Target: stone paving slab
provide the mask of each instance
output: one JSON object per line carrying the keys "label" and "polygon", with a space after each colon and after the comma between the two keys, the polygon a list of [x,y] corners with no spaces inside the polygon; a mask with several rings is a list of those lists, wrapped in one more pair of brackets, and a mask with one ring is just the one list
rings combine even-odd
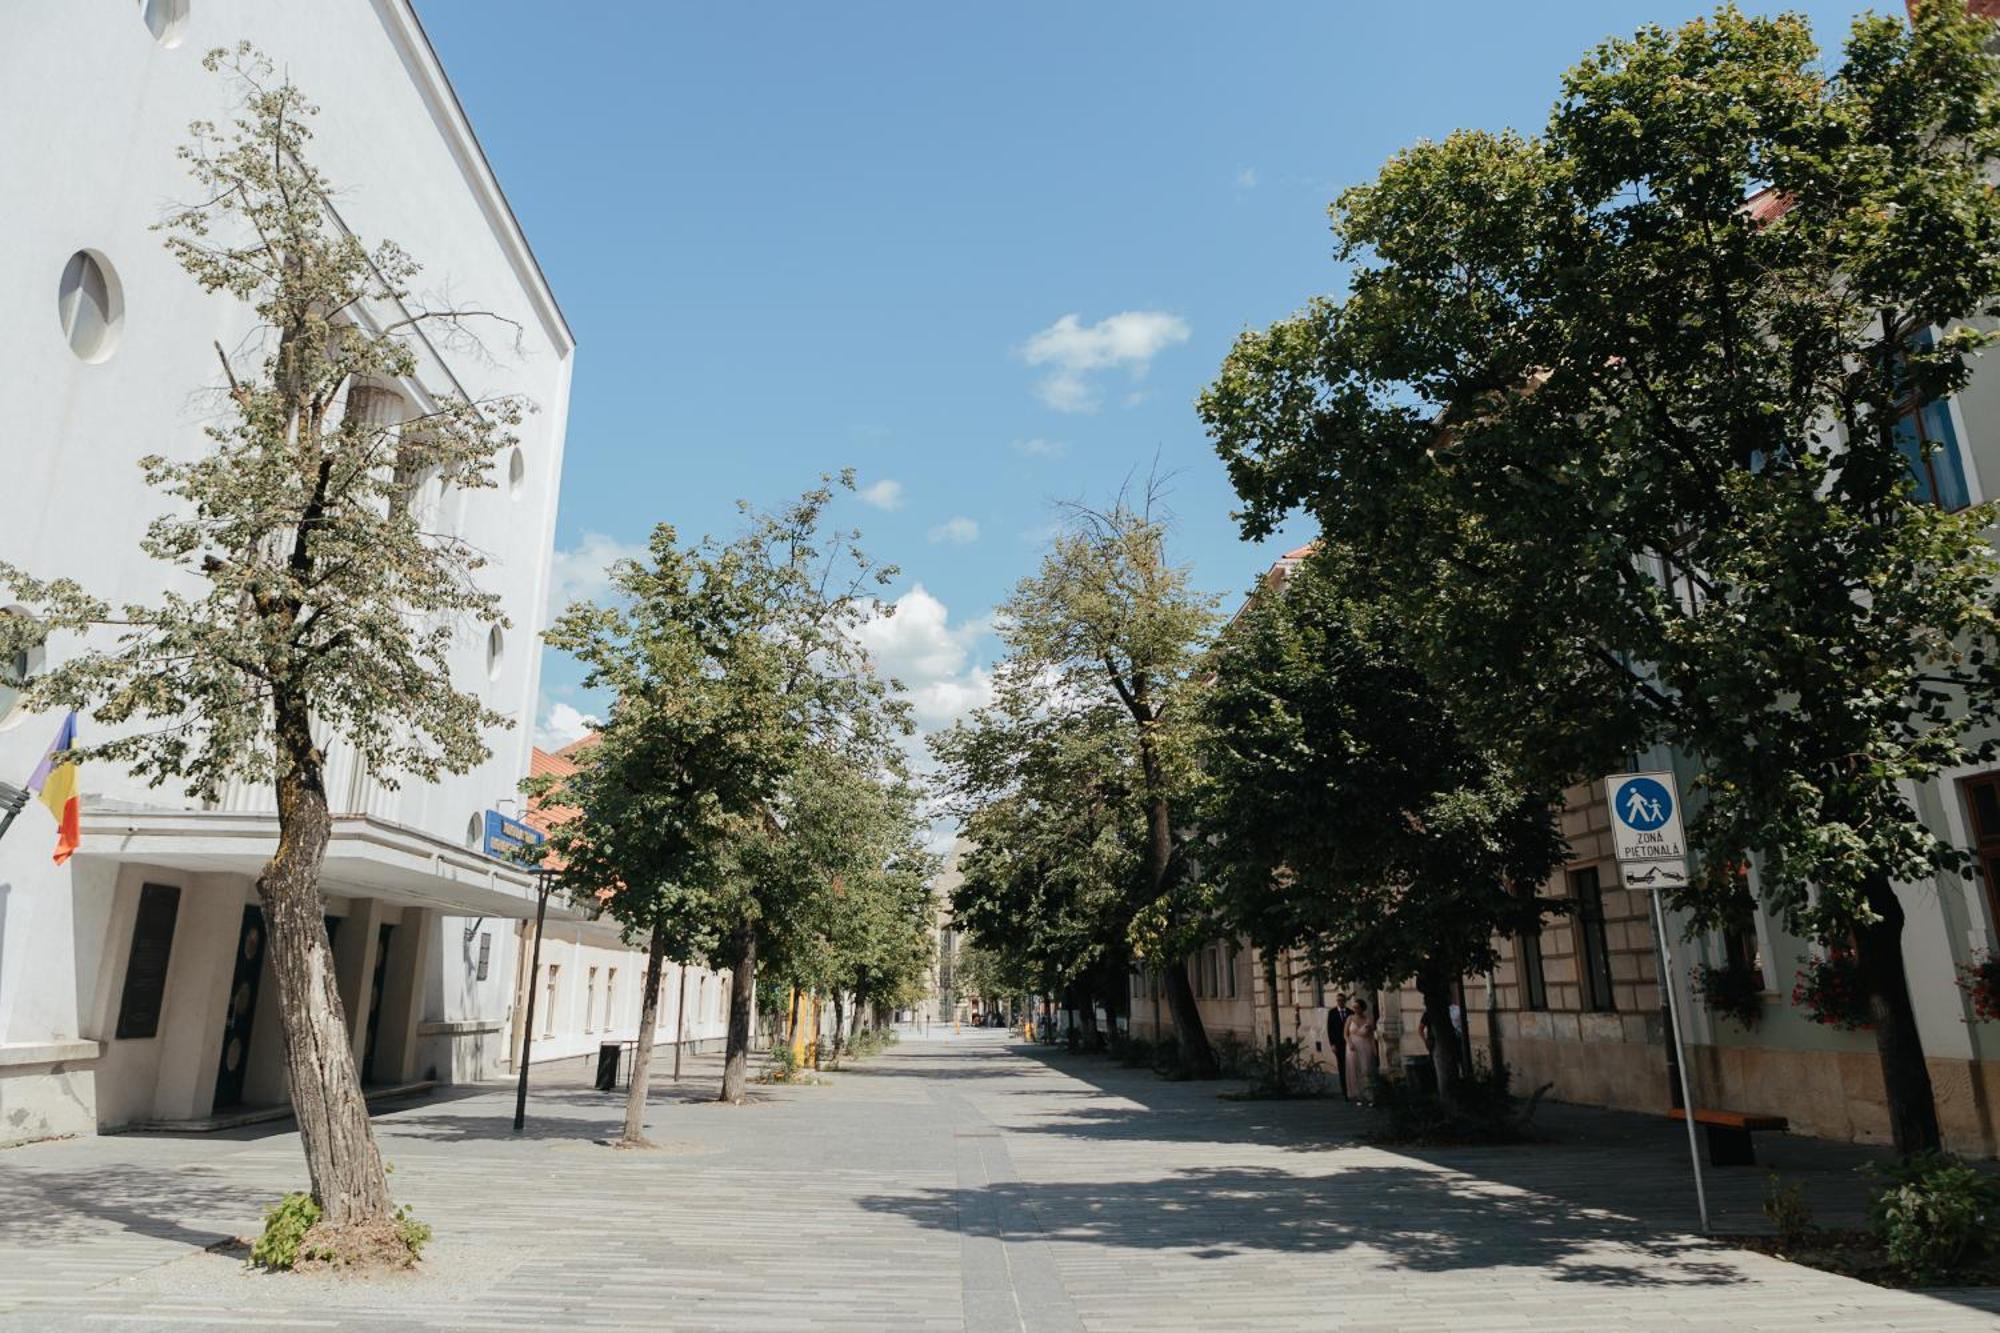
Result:
{"label": "stone paving slab", "polygon": [[[1893,1293],[1695,1238],[1682,1142],[1645,1119],[1553,1109],[1563,1144],[1408,1154],[1362,1144],[1362,1114],[1331,1102],[1223,1103],[1215,1085],[1168,1084],[1102,1060],[1023,1050],[995,1033],[909,1042],[813,1086],[763,1089],[748,1108],[710,1104],[720,1064],[698,1058],[678,1088],[657,1080],[647,1125],[659,1151],[620,1154],[597,1142],[617,1130],[622,1099],[568,1083],[535,1089],[528,1135],[511,1135],[511,1088],[478,1088],[377,1117],[395,1193],[439,1232],[421,1273],[375,1280],[260,1275],[206,1246],[257,1230],[261,1209],[303,1180],[296,1136],[280,1126],[185,1137],[111,1136],[0,1151],[0,1329],[677,1329],[1116,1330],[1120,1329],[1595,1330],[1991,1329],[1990,1293]],[[1786,1141],[1774,1153],[1832,1217],[1854,1205],[1853,1149]],[[1720,1172],[1712,1190],[1723,1226],[1757,1224],[1761,1172]]]}

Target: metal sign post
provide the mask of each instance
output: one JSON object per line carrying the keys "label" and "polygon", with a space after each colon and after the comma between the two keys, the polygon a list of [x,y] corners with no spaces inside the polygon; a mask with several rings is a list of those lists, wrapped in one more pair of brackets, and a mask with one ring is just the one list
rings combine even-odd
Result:
{"label": "metal sign post", "polygon": [[1688,1069],[1676,997],[1673,956],[1660,891],[1688,883],[1687,852],[1674,775],[1668,772],[1613,774],[1605,780],[1622,886],[1647,892],[1651,900],[1653,927],[1662,965],[1661,982],[1665,995],[1701,1228],[1705,1235],[1711,1230]]}

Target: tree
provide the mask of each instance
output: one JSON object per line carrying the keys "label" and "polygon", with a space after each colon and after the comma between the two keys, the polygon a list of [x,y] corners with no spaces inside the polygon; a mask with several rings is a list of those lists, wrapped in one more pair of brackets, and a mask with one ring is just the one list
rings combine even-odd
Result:
{"label": "tree", "polygon": [[608,570],[616,601],[611,607],[579,603],[566,610],[545,637],[585,665],[585,688],[610,691],[616,702],[596,744],[580,752],[573,775],[546,775],[523,784],[532,796],[579,813],[553,827],[545,848],[571,897],[606,910],[622,924],[628,940],[647,940],[648,963],[623,1135],[626,1144],[644,1144],[643,1119],[663,962],[670,957],[683,964],[718,953],[716,886],[728,865],[736,826],[771,803],[798,757],[783,694],[794,664],[785,643],[768,633],[772,606],[771,572],[755,539],[729,547],[706,541],[684,545],[671,525],[661,524],[651,534],[647,561],[621,560]]}
{"label": "tree", "polygon": [[1187,567],[1169,563],[1164,522],[1154,514],[1157,492],[1151,488],[1137,507],[1122,495],[1106,512],[1075,507],[1069,527],[1054,538],[1038,574],[1022,581],[1005,604],[1002,635],[1018,678],[1047,696],[1093,702],[1123,712],[1137,772],[1132,785],[1144,820],[1144,880],[1133,921],[1161,968],[1185,1067],[1196,1077],[1214,1077],[1216,1066],[1186,971],[1185,956],[1200,941],[1206,923],[1189,901],[1191,879],[1177,858],[1176,805],[1184,828],[1191,780],[1181,702],[1215,619],[1212,600],[1190,590]]}
{"label": "tree", "polygon": [[1116,701],[1069,697],[1050,689],[1038,666],[1009,660],[995,671],[994,700],[930,742],[941,767],[946,813],[957,816],[969,848],[960,861],[961,879],[949,904],[954,926],[1002,962],[1024,991],[1065,997],[1065,1004],[1094,1023],[1094,995],[1115,1015],[1123,995],[1133,922],[1148,885],[1144,864],[1145,825],[1128,714]]}
{"label": "tree", "polygon": [[1449,1011],[1457,978],[1495,963],[1494,936],[1533,932],[1545,907],[1534,891],[1565,858],[1551,793],[1523,787],[1508,769],[1461,734],[1446,700],[1393,647],[1380,611],[1343,594],[1339,553],[1322,547],[1280,586],[1265,585],[1221,636],[1210,657],[1214,676],[1202,696],[1201,761],[1208,783],[1203,813],[1203,869],[1220,883],[1223,919],[1241,924],[1263,948],[1302,947],[1319,969],[1388,988],[1414,978],[1424,998],[1441,1102],[1453,1106],[1462,1051]]}
{"label": "tree", "polygon": [[[583,812],[550,836],[569,890],[606,902],[629,931],[649,936],[649,1004],[663,956],[699,957],[732,973],[722,1099],[740,1103],[745,1091],[759,948],[815,886],[758,877],[762,842],[783,840],[783,813],[803,773],[835,756],[861,766],[882,764],[909,724],[894,682],[876,678],[852,631],[865,616],[888,613],[866,589],[895,577],[860,551],[854,533],[828,526],[827,513],[838,491],[853,489],[852,473],[827,478],[779,512],[752,515],[747,530],[726,545],[709,537],[685,547],[668,525],[655,529],[647,564],[623,561],[612,569],[619,605],[571,607],[548,637],[586,663],[586,685],[616,694],[602,742],[573,778],[540,784],[540,793]],[[627,1116],[627,1137],[637,1137],[645,1096],[641,1062]]]}
{"label": "tree", "polygon": [[327,1243],[366,1242],[395,1216],[369,1123],[325,933],[318,877],[332,830],[324,778],[328,737],[347,743],[385,784],[468,770],[488,756],[482,733],[509,721],[452,684],[448,653],[464,622],[505,625],[496,596],[476,585],[481,555],[459,539],[429,530],[411,496],[413,478],[464,488],[489,487],[491,461],[512,443],[521,403],[446,396],[400,429],[375,424],[352,404],[361,386],[415,376],[414,345],[425,326],[459,328],[454,312],[407,313],[416,264],[391,242],[368,249],[331,215],[332,186],[309,162],[311,104],[248,47],[208,55],[209,71],[229,70],[243,91],[242,112],[227,131],[198,122],[182,155],[204,199],[165,219],[166,246],[197,284],[252,306],[263,337],[233,357],[217,348],[227,386],[208,449],[190,458],[146,456],[139,466],[171,504],[147,526],[140,548],[175,574],[159,602],[113,610],[75,583],[0,565],[0,580],[35,616],[0,618],[0,656],[19,648],[7,635],[74,632],[98,639],[27,686],[32,706],[87,709],[112,735],[79,753],[84,762],[117,761],[154,784],[179,783],[196,799],[215,799],[229,780],[271,783],[276,795],[278,843],[256,881],[276,981],[290,1094]]}
{"label": "tree", "polygon": [[735,889],[756,921],[760,975],[774,985],[834,1000],[833,1049],[838,1052],[844,1027],[846,996],[856,994],[857,976],[873,969],[879,988],[902,985],[912,964],[920,969],[929,959],[909,949],[911,938],[933,915],[928,885],[934,859],[920,848],[919,794],[902,778],[892,754],[871,756],[867,763],[828,746],[807,758],[774,805],[772,819],[745,830],[736,850]]}
{"label": "tree", "polygon": [[1762,898],[1796,932],[1855,947],[1867,986],[1897,1149],[1907,1153],[1938,1143],[1937,1116],[1903,969],[1898,882],[1967,868],[1967,857],[1926,828],[1906,792],[1952,766],[1985,761],[2000,693],[1989,508],[1918,490],[1912,475],[1945,464],[1911,419],[1967,381],[1971,357],[1994,337],[1964,324],[2000,291],[2000,206],[1986,175],[2000,141],[2000,92],[1986,27],[1954,0],[1922,0],[1913,31],[1885,17],[1858,20],[1837,69],[1825,71],[1804,21],[1720,11],[1711,19],[1606,43],[1575,68],[1541,138],[1464,132],[1405,151],[1334,209],[1342,256],[1358,265],[1348,295],[1240,341],[1201,405],[1257,534],[1294,506],[1312,510],[1330,536],[1370,555],[1373,586],[1398,609],[1417,666],[1454,700],[1461,721],[1554,781],[1605,771],[1657,741],[1676,745],[1703,767],[1694,836],[1709,870],[1680,902],[1709,924],[1736,894],[1730,867],[1755,853]]}

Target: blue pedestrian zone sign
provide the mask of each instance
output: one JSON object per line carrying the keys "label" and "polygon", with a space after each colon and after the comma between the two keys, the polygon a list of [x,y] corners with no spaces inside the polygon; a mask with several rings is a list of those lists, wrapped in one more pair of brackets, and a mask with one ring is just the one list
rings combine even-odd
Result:
{"label": "blue pedestrian zone sign", "polygon": [[1613,774],[1606,782],[1614,839],[1614,855],[1622,863],[1678,861],[1687,857],[1682,821],[1672,773]]}
{"label": "blue pedestrian zone sign", "polygon": [[520,821],[508,818],[496,810],[488,809],[485,813],[485,824],[482,851],[489,857],[518,865],[522,863],[520,849],[544,842],[544,834]]}

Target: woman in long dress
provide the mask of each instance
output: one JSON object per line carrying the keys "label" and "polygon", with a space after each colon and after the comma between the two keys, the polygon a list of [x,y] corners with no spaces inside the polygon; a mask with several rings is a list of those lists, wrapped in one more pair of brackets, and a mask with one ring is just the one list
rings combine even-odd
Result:
{"label": "woman in long dress", "polygon": [[1345,1025],[1348,1094],[1351,1100],[1366,1102],[1372,1091],[1378,1065],[1378,1055],[1376,1043],[1376,1020],[1364,1001],[1357,999],[1351,1002],[1351,1013]]}

